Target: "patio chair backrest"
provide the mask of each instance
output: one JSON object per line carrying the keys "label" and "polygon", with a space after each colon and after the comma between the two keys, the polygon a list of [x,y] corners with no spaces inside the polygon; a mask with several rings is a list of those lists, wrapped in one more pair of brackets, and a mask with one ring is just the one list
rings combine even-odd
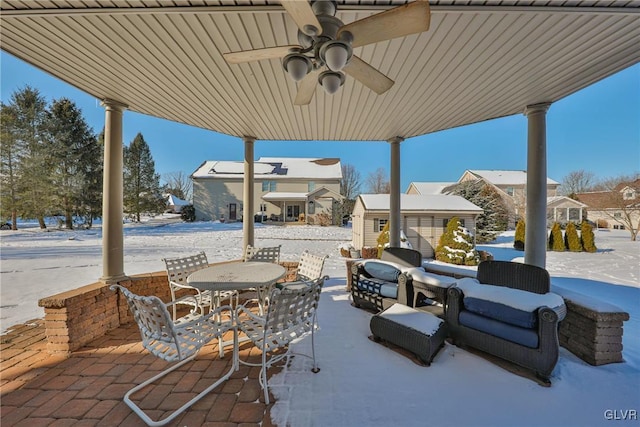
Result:
{"label": "patio chair backrest", "polygon": [[183,285],[187,285],[187,277],[192,273],[209,266],[209,264],[205,252],[201,252],[197,254],[184,257],[170,258],[163,259],[166,269],[169,281]]}
{"label": "patio chair backrest", "polygon": [[481,283],[502,286],[542,294],[550,292],[550,276],[546,269],[532,265],[505,261],[497,261],[484,261],[479,264],[476,278]]}
{"label": "patio chair backrest", "polygon": [[322,288],[326,275],[310,282],[309,286],[292,289],[273,289],[270,295],[269,303],[265,320],[264,335],[264,345],[266,351],[272,351],[285,346],[291,342],[311,332],[315,324],[315,318]]}
{"label": "patio chair backrest", "polygon": [[393,262],[404,266],[411,267],[422,267],[422,255],[419,251],[412,249],[408,248],[396,247],[386,247],[381,256],[381,260]]}
{"label": "patio chair backrest", "polygon": [[319,256],[312,254],[306,249],[301,255],[298,266],[296,280],[313,280],[321,277],[324,264],[325,261],[328,256]]}
{"label": "patio chair backrest", "polygon": [[278,263],[279,261],[281,245],[273,247],[254,247],[248,244],[245,251],[244,261],[247,262],[251,261],[256,262],[267,262]]}
{"label": "patio chair backrest", "polygon": [[119,290],[125,298],[127,302],[141,333],[143,347],[157,357],[170,362],[182,360],[196,353],[204,343],[197,340],[181,340],[181,332],[176,327],[164,303],[157,296],[140,296],[119,285],[113,285],[109,288],[114,291]]}

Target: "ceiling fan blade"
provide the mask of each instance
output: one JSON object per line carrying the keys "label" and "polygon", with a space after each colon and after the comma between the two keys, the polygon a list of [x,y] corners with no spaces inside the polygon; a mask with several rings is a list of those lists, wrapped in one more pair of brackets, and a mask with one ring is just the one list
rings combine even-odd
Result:
{"label": "ceiling fan blade", "polygon": [[357,47],[405,36],[426,31],[428,30],[430,22],[430,13],[429,2],[425,0],[418,0],[362,19],[342,26],[338,32],[338,36],[345,31],[349,31],[353,36],[353,40],[352,47]]}
{"label": "ceiling fan blade", "polygon": [[313,70],[305,76],[298,86],[298,90],[294,101],[294,105],[308,105],[311,101],[315,93],[316,88],[319,86],[318,81],[318,77],[322,69]]}
{"label": "ceiling fan blade", "polygon": [[281,46],[258,49],[252,50],[232,52],[223,54],[224,59],[229,63],[234,64],[262,60],[267,59],[282,58],[289,53],[291,49],[300,49],[300,45],[291,45],[287,46]]}
{"label": "ceiling fan blade", "polygon": [[316,36],[322,34],[322,27],[313,11],[309,2],[305,0],[284,0],[280,3],[292,18],[300,30],[305,34],[312,36]]}
{"label": "ceiling fan blade", "polygon": [[354,55],[343,69],[346,74],[354,78],[378,94],[382,94],[388,90],[393,86],[394,82],[385,75],[358,57]]}

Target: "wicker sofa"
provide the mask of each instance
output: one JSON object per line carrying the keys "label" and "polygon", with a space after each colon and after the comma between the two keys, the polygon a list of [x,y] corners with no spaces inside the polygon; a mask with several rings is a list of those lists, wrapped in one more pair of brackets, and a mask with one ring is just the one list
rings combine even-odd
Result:
{"label": "wicker sofa", "polygon": [[550,385],[549,378],[557,362],[559,353],[558,323],[567,311],[561,296],[550,293],[550,278],[547,270],[531,265],[501,261],[483,261],[478,268],[477,279],[462,279],[449,289],[445,313],[445,317],[452,342],[456,345],[467,346],[478,349],[533,371],[543,384]]}
{"label": "wicker sofa", "polygon": [[420,252],[406,248],[386,248],[383,252],[381,259],[366,259],[354,263],[351,268],[352,283],[351,292],[354,306],[377,312],[388,308],[397,302],[411,307],[413,299],[413,289],[411,285],[411,276],[405,272],[421,265],[422,260]]}

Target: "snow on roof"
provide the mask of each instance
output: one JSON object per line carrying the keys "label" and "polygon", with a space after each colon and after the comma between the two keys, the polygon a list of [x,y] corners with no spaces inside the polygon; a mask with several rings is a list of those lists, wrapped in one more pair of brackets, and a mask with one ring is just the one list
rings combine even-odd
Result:
{"label": "snow on roof", "polygon": [[576,205],[583,207],[587,207],[587,205],[577,200],[573,199],[572,199],[566,196],[549,196],[551,197],[547,197],[547,205],[553,204],[553,203],[561,201],[568,201],[572,202]]}
{"label": "snow on roof", "polygon": [[[429,195],[401,194],[401,210],[406,211],[465,211],[482,213],[483,209],[468,201],[461,196],[449,195]],[[390,194],[361,194],[359,197],[366,209],[371,210],[389,210],[390,202]]]}
{"label": "snow on roof", "polygon": [[[329,179],[342,179],[340,159],[336,158],[287,158],[263,157],[254,162],[254,177],[259,178],[279,179],[286,178]],[[193,178],[242,178],[244,174],[244,162],[240,161],[205,161],[192,175]]]}
{"label": "snow on roof", "polygon": [[[526,171],[496,170],[469,170],[467,171],[496,185],[524,185],[527,181],[527,175]],[[560,185],[557,181],[547,178],[547,185]]]}
{"label": "snow on roof", "polygon": [[419,194],[423,195],[436,194],[441,194],[443,189],[452,185],[456,185],[456,182],[411,182],[409,186],[413,185],[416,190],[417,190]]}
{"label": "snow on roof", "polygon": [[167,203],[168,205],[177,206],[187,206],[191,204],[191,203],[182,199],[178,198],[178,197],[171,194],[168,196]]}

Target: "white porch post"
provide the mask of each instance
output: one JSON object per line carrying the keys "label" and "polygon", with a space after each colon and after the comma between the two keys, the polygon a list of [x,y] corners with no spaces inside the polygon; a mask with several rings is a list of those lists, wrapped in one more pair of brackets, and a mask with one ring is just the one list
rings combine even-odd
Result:
{"label": "white porch post", "polygon": [[101,104],[105,109],[104,152],[103,194],[102,231],[102,250],[103,274],[100,280],[105,283],[115,283],[125,278],[124,269],[123,240],[123,156],[122,127],[123,113],[127,106],[116,101],[105,99]]}
{"label": "white porch post", "polygon": [[524,113],[528,119],[528,135],[526,201],[525,263],[545,268],[546,264],[547,231],[546,222],[547,182],[546,149],[546,113],[551,103],[542,103],[526,106]]}
{"label": "white porch post", "polygon": [[400,220],[401,216],[400,185],[400,143],[405,139],[398,136],[388,140],[390,147],[391,157],[390,172],[390,197],[389,226],[389,247],[400,247],[400,235],[401,229]]}
{"label": "white porch post", "polygon": [[255,137],[243,136],[244,146],[244,167],[243,190],[243,251],[249,245],[254,246],[254,226],[253,213],[255,212],[254,201],[254,147]]}

